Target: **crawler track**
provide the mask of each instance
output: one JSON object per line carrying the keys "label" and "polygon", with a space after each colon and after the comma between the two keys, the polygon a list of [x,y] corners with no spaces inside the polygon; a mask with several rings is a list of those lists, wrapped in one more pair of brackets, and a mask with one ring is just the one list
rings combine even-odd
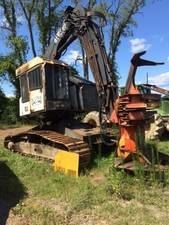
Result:
{"label": "crawler track", "polygon": [[63,150],[76,153],[79,155],[79,169],[87,167],[90,161],[91,155],[90,148],[89,150],[88,144],[78,139],[72,138],[64,135],[55,131],[49,130],[40,130],[36,129],[32,129],[12,136],[7,136],[4,141],[4,146],[10,150],[26,155],[33,156],[47,160],[54,160],[54,158],[58,150]]}

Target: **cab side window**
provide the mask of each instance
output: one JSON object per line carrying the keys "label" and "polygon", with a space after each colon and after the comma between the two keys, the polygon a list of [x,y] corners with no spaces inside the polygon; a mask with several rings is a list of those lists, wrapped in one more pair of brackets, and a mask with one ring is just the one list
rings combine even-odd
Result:
{"label": "cab side window", "polygon": [[42,80],[40,74],[40,70],[41,68],[39,67],[33,70],[28,73],[29,85],[29,87],[30,91],[35,90],[41,88],[42,84]]}
{"label": "cab side window", "polygon": [[20,78],[19,81],[20,79],[20,86],[21,92],[22,102],[25,103],[23,102],[28,102],[29,101],[29,97],[28,86],[27,74],[23,74]]}

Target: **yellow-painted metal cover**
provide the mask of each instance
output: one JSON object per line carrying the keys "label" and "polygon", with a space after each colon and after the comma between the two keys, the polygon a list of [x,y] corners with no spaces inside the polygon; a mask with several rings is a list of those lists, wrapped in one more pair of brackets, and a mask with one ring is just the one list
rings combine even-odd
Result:
{"label": "yellow-painted metal cover", "polygon": [[78,177],[79,171],[79,155],[75,153],[71,152],[61,151],[63,150],[58,150],[57,154],[55,155],[54,168],[55,171],[61,171],[72,176]]}

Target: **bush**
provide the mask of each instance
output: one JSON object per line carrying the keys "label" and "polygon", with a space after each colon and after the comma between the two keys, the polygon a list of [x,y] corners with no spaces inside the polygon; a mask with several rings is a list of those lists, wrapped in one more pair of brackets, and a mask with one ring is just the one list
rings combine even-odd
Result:
{"label": "bush", "polygon": [[19,107],[18,104],[18,99],[14,97],[10,97],[12,98],[6,98],[7,100],[4,108],[3,109],[2,113],[0,115],[0,119],[3,123],[10,124],[14,124],[18,122],[19,121],[18,108]]}
{"label": "bush", "polygon": [[3,114],[3,112],[5,109],[7,105],[8,99],[2,91],[0,88],[0,119],[2,114]]}

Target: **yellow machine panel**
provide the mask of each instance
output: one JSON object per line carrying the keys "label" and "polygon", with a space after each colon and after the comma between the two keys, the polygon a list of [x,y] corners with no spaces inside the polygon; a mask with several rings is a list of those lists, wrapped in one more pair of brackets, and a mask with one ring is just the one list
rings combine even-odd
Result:
{"label": "yellow machine panel", "polygon": [[59,150],[56,155],[55,157],[54,166],[54,170],[57,171],[61,171],[69,175],[73,176],[78,177],[79,165],[79,155],[75,153],[71,152],[67,152],[65,151]]}

